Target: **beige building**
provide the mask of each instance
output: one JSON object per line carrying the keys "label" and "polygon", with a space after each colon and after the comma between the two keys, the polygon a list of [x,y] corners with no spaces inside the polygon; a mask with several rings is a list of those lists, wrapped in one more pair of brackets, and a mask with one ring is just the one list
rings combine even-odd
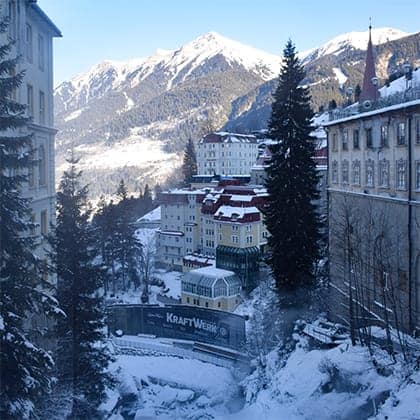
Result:
{"label": "beige building", "polygon": [[[343,322],[357,326],[369,323],[376,323],[382,326],[388,322],[409,332],[419,331],[420,327],[420,93],[420,70],[406,72],[406,76],[396,80],[379,90],[371,89],[366,91],[363,101],[331,113],[329,122],[325,123],[329,141],[328,165],[330,278],[331,284],[331,314]],[[373,55],[370,59],[368,50],[367,68],[374,74]]]}
{"label": "beige building", "polygon": [[241,295],[241,282],[234,272],[210,267],[206,267],[193,270],[185,274],[182,280],[181,299],[183,304],[227,311],[232,312],[242,300]]}
{"label": "beige building", "polygon": [[[200,260],[214,259],[221,246],[225,249],[232,248],[236,254],[238,249],[246,249],[244,258],[248,261],[252,260],[255,267],[260,254],[266,246],[268,234],[263,221],[262,210],[264,206],[267,194],[266,189],[259,187],[231,185],[225,185],[212,188],[174,190],[161,193],[159,199],[161,206],[161,227],[157,236],[158,252],[157,260],[159,265],[181,271],[188,271],[196,265],[201,265]],[[238,269],[231,259],[228,264],[234,264],[228,270]],[[248,255],[251,249],[254,255],[251,259]]]}

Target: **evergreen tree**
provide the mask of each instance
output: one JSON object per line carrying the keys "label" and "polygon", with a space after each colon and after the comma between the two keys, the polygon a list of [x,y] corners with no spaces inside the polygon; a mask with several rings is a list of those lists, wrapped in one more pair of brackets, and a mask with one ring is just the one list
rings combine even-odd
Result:
{"label": "evergreen tree", "polygon": [[122,180],[116,194],[122,199],[115,208],[113,212],[114,224],[114,231],[112,236],[110,245],[112,249],[112,254],[114,259],[113,264],[114,262],[118,264],[117,274],[121,284],[122,290],[127,290],[130,282],[137,283],[137,272],[136,268],[137,262],[141,253],[141,244],[135,235],[135,226],[133,223],[129,200],[127,197],[127,191]]}
{"label": "evergreen tree", "polygon": [[197,159],[194,144],[190,137],[185,148],[183,162],[182,171],[184,179],[184,184],[187,185],[191,182],[192,176],[197,174]]}
{"label": "evergreen tree", "polygon": [[123,179],[121,179],[116,193],[120,200],[126,200],[128,196],[128,192],[127,188]]}
{"label": "evergreen tree", "polygon": [[357,84],[355,88],[354,97],[355,95],[355,101],[358,102],[360,98],[361,93],[361,89],[360,84]]}
{"label": "evergreen tree", "polygon": [[72,156],[69,160],[70,167],[63,175],[57,195],[57,222],[55,233],[51,240],[56,256],[56,264],[58,279],[58,295],[60,304],[67,317],[58,323],[60,381],[71,389],[72,401],[72,409],[70,417],[76,419],[99,418],[98,407],[105,398],[105,390],[112,382],[110,375],[105,371],[111,359],[105,344],[104,327],[104,316],[105,312],[104,299],[101,289],[103,285],[103,269],[97,265],[97,254],[94,230],[89,222],[91,212],[87,198],[88,188],[80,184],[81,172],[76,169],[77,160]]}
{"label": "evergreen tree", "polygon": [[268,126],[270,137],[278,142],[272,148],[273,158],[268,170],[266,184],[269,194],[266,216],[267,227],[271,235],[269,242],[272,253],[269,262],[278,287],[293,290],[312,281],[313,266],[318,256],[319,222],[314,200],[318,199],[317,183],[318,179],[314,159],[314,139],[310,136],[312,112],[310,108],[310,96],[307,88],[299,86],[305,75],[303,68],[299,62],[293,43],[289,40],[284,50],[284,57],[277,88],[275,92],[271,115]]}
{"label": "evergreen tree", "polygon": [[337,104],[335,100],[336,99],[332,99],[331,101],[330,99],[328,106],[328,110],[333,110],[337,108]]}
{"label": "evergreen tree", "polygon": [[147,213],[153,209],[153,200],[150,188],[148,184],[146,184],[142,198],[144,207],[144,214]]}
{"label": "evergreen tree", "polygon": [[[21,84],[24,76],[23,72],[15,73],[17,58],[9,58],[12,46],[10,42],[0,46],[0,239],[1,260],[0,265],[0,419],[30,418],[33,414],[34,401],[50,390],[51,382],[50,374],[53,363],[51,355],[37,344],[36,333],[42,334],[41,330],[35,330],[35,325],[31,324],[30,318],[50,316],[58,311],[56,300],[52,296],[52,285],[47,281],[45,264],[34,253],[37,244],[33,232],[35,225],[30,222],[30,214],[29,201],[21,197],[22,188],[27,181],[27,174],[32,161],[30,150],[32,142],[30,133],[25,133],[28,119],[24,117],[25,107],[12,99],[13,93]],[[3,37],[7,30],[7,21],[3,19],[0,23],[0,36]]]}

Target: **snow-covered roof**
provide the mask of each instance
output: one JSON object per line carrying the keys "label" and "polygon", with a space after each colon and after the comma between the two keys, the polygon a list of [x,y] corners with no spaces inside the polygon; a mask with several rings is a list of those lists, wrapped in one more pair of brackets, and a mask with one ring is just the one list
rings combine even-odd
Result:
{"label": "snow-covered roof", "polygon": [[217,278],[233,276],[236,274],[234,272],[214,267],[203,267],[201,268],[195,269],[190,271],[190,273],[194,273],[206,276]]}
{"label": "snow-covered roof", "polygon": [[160,221],[161,219],[161,208],[160,206],[156,208],[143,216],[137,220],[137,222],[156,221]]}
{"label": "snow-covered roof", "polygon": [[230,198],[231,201],[236,201],[251,202],[255,196],[256,195],[243,195],[233,194]]}
{"label": "snow-covered roof", "polygon": [[347,117],[336,119],[324,124],[324,126],[329,126],[334,125],[348,121],[355,120],[360,118],[364,118],[382,113],[414,106],[420,105],[420,98],[412,101],[399,103],[394,105],[391,105],[387,107],[378,108],[372,111],[355,114]]}
{"label": "snow-covered roof", "polygon": [[225,132],[215,132],[205,135],[199,142],[199,144],[214,143],[242,143],[257,144],[257,138],[253,135],[247,135],[235,133]]}
{"label": "snow-covered roof", "polygon": [[411,81],[403,76],[391,82],[389,86],[385,86],[379,89],[380,94],[380,98],[372,104],[372,109],[361,109],[360,103],[355,103],[343,109],[339,109],[335,110],[330,113],[330,120],[321,124],[326,127],[344,122],[372,116],[386,112],[392,111],[418,105],[420,102],[420,69],[416,69],[412,73]]}
{"label": "snow-covered roof", "polygon": [[159,233],[163,235],[174,236],[184,236],[184,233],[180,231],[164,230],[158,230]]}
{"label": "snow-covered roof", "polygon": [[254,206],[250,207],[238,207],[223,205],[218,210],[215,215],[217,216],[221,216],[229,218],[232,218],[235,214],[238,219],[244,218],[243,217],[247,214],[255,214],[255,213],[259,214],[259,210],[255,207]]}

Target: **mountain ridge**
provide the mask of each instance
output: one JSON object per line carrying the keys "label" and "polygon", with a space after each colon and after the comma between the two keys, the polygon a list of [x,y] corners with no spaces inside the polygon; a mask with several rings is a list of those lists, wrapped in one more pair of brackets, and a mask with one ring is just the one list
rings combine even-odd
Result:
{"label": "mountain ridge", "polygon": [[[89,165],[85,165],[86,178],[90,183],[93,179],[88,173],[104,173],[109,167],[109,152],[116,149],[123,177],[127,161],[133,166],[133,153],[138,153],[138,175],[135,175],[135,164],[127,173],[129,186],[134,176],[136,184],[162,182],[169,172],[160,171],[159,179],[153,179],[153,174],[146,167],[148,162],[143,160],[145,143],[154,142],[153,150],[166,162],[168,152],[179,165],[180,154],[188,137],[196,139],[209,130],[221,128],[247,131],[265,124],[277,75],[280,68],[281,57],[239,43],[214,32],[209,32],[174,50],[161,50],[148,57],[121,62],[106,60],[94,66],[87,72],[80,74],[58,86],[55,92],[56,124],[60,131],[57,136],[57,169],[62,172],[66,150],[71,146],[83,156],[88,157]],[[339,36],[310,52],[304,64],[307,76],[303,83],[310,87],[313,98],[313,105],[316,109],[330,99],[343,100],[345,87],[360,80],[364,58],[364,51],[353,47],[364,36],[367,40],[368,32]],[[406,44],[409,58],[420,60],[419,53],[418,36],[405,36],[404,32],[390,28],[373,31],[373,36],[392,37],[396,38],[377,46],[381,61],[379,75],[384,80],[384,74],[389,74],[390,63],[397,66],[402,59],[398,49]],[[125,158],[124,148],[131,150],[130,160]],[[158,158],[155,162],[156,174],[158,169]],[[91,159],[92,153],[98,159]],[[115,161],[111,166],[115,171]],[[394,49],[392,42],[398,44]]]}

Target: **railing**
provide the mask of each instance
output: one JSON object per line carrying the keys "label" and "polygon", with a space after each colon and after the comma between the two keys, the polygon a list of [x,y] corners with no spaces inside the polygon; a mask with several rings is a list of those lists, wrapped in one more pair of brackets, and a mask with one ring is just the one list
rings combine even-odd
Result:
{"label": "railing", "polygon": [[196,359],[222,367],[229,368],[248,368],[248,363],[243,360],[232,360],[184,348],[180,347],[156,343],[149,343],[141,341],[126,339],[127,338],[112,337],[112,342],[120,352],[124,353],[124,351],[129,349],[138,350],[146,354],[156,352],[154,353],[169,355],[182,358],[192,359]]}
{"label": "railing", "polygon": [[343,109],[337,109],[329,111],[329,121],[332,121],[345,118],[379,109],[420,99],[420,84],[415,84],[405,90],[380,98],[375,101],[371,101],[362,103],[357,106],[348,107]]}

